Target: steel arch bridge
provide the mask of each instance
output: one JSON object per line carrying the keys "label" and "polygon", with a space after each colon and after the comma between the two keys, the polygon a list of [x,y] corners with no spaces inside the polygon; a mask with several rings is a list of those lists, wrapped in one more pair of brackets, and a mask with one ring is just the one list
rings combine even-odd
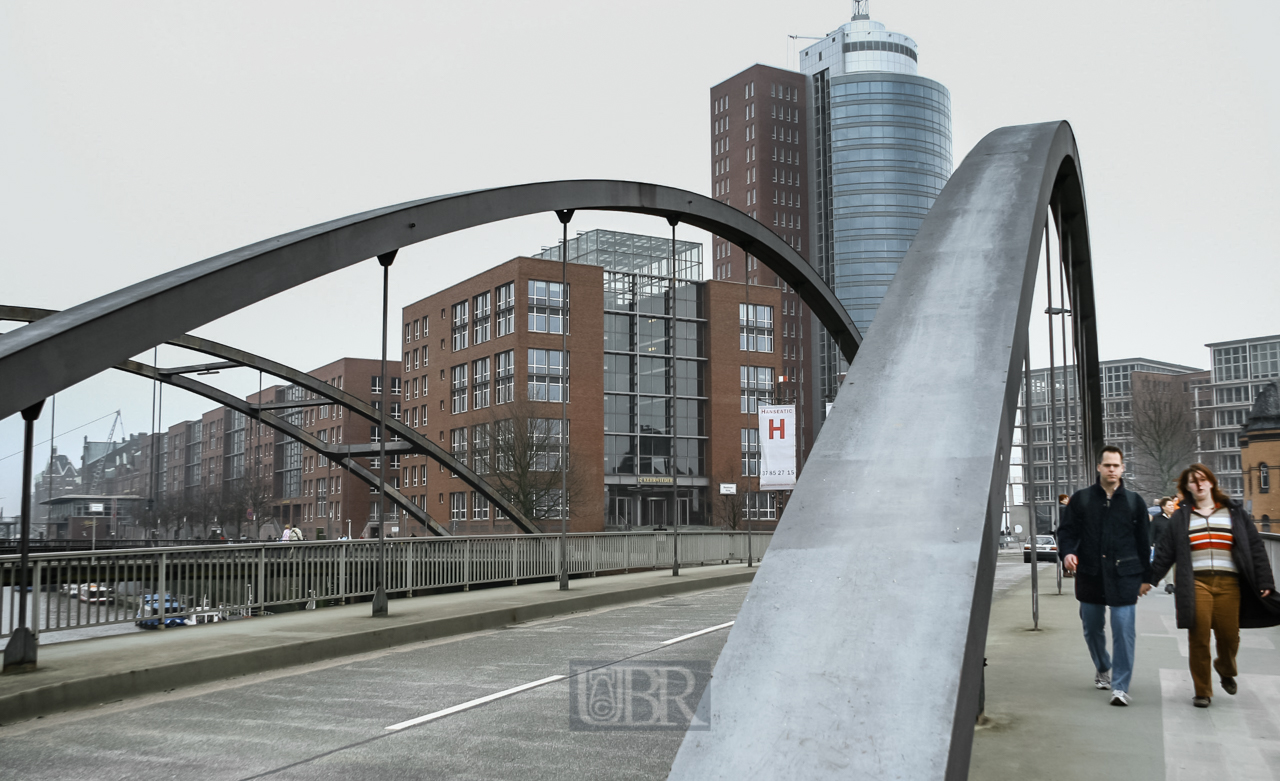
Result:
{"label": "steel arch bridge", "polygon": [[672,767],[672,779],[801,778],[965,778],[968,770],[994,575],[996,542],[1008,471],[1041,240],[1053,215],[1067,281],[1087,452],[1101,446],[1102,415],[1089,237],[1079,154],[1068,123],[1054,122],[997,129],[982,140],[959,166],[927,215],[877,314],[875,333],[866,344],[833,294],[785,242],[745,214],[703,196],[657,185],[610,181],[550,182],[443,196],[380,209],[291,233],[193,264],[48,317],[0,337],[0,419],[27,408],[66,387],[237,309],[338,269],[445,233],[526,214],[575,209],[619,210],[666,217],[709,230],[753,254],[799,293],[852,364],[720,658],[703,709],[713,729],[688,733]]}

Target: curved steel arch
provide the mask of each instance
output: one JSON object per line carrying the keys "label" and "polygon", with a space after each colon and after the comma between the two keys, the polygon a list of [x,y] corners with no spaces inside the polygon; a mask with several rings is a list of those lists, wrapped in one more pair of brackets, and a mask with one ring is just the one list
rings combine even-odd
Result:
{"label": "curved steel arch", "polygon": [[459,230],[526,215],[557,210],[613,210],[672,218],[712,232],[738,245],[762,261],[799,294],[837,342],[846,358],[852,360],[862,338],[838,299],[796,251],[764,225],[732,207],[696,193],[652,184],[609,180],[570,180],[518,185],[429,198],[361,213],[272,238],[183,267],[81,304],[0,337],[0,419],[167,340],[292,287],[399,248]]}
{"label": "curved steel arch", "polygon": [[712,728],[688,733],[673,764],[670,779],[964,779],[968,773],[994,579],[995,555],[1043,230],[1051,207],[1056,216],[1069,280],[1081,388],[1085,390],[1085,445],[1094,454],[1100,444],[1101,409],[1088,230],[1078,152],[1069,125],[1061,122],[1004,128],[987,135],[964,160],[930,210],[876,313],[876,333],[853,362],[715,667],[703,708]]}
{"label": "curved steel arch", "polygon": [[[267,374],[283,379],[342,406],[375,424],[380,422],[380,415],[370,404],[309,374],[260,356],[199,337],[183,335],[168,340],[168,344],[225,359],[232,366],[258,369]],[[211,386],[186,378],[175,378],[172,373],[134,361],[124,361],[117,368],[179,387],[230,407],[296,439],[329,458],[346,464],[347,456],[357,452],[357,448],[326,443],[289,424],[280,418]],[[393,419],[387,421],[388,428],[409,444],[407,449],[393,449],[392,443],[388,443],[388,452],[394,454],[423,454],[444,465],[506,515],[521,532],[542,533],[540,529],[476,473],[450,453],[402,422]],[[34,322],[56,314],[56,310],[0,305],[0,319],[18,322]],[[388,497],[437,535],[448,533],[425,512],[402,497],[396,489],[388,489]],[[377,481],[357,463],[351,471],[370,485],[377,486]],[[374,449],[357,454],[368,458],[377,455]]]}

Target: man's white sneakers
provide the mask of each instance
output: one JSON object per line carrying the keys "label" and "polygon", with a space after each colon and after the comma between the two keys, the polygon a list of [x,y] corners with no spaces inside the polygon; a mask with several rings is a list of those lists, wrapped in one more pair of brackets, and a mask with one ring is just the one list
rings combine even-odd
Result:
{"label": "man's white sneakers", "polygon": [[1131,698],[1126,692],[1118,690],[1114,690],[1111,696],[1110,704],[1114,706],[1128,706],[1131,702]]}
{"label": "man's white sneakers", "polygon": [[1109,670],[1098,672],[1095,677],[1095,687],[1100,690],[1106,690],[1111,688],[1111,674]]}

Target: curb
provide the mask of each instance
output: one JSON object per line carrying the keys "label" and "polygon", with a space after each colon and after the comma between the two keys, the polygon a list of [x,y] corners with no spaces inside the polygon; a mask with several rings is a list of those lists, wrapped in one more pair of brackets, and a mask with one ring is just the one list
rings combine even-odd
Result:
{"label": "curb", "polygon": [[512,624],[671,595],[706,590],[751,582],[758,569],[745,569],[741,572],[697,579],[673,580],[625,590],[575,595],[519,605],[350,632],[325,638],[282,643],[203,658],[184,658],[157,666],[47,684],[0,696],[1,723],[7,724],[133,697],[361,654],[422,641],[492,629]]}

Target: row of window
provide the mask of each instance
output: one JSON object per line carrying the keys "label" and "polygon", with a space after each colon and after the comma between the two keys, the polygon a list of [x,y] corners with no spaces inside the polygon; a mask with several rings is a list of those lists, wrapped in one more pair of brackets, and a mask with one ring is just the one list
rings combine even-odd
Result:
{"label": "row of window", "polygon": [[705,476],[705,459],[706,439],[675,437],[675,458],[672,454],[673,437],[669,436],[606,435],[605,440],[605,473],[611,475],[656,475]]}
{"label": "row of window", "polygon": [[[514,333],[514,283],[510,282],[499,286],[493,292],[487,291],[451,306],[451,347],[454,352]],[[422,365],[426,365],[426,348],[422,347]],[[491,308],[491,304],[495,299],[497,304]],[[410,359],[406,352],[406,363]],[[417,368],[417,358],[413,367]]]}
{"label": "row of window", "polygon": [[[472,409],[488,408],[491,403],[502,404],[513,401],[514,377],[514,351],[510,350],[494,355],[492,361],[493,370],[492,381],[490,376],[491,360],[488,356],[450,368],[450,407],[452,415],[467,412],[469,404]],[[567,399],[568,371],[566,354],[562,351],[529,348],[527,352],[527,387],[529,400],[559,402]]]}
{"label": "row of window", "polygon": [[1214,371],[1214,382],[1255,379],[1266,379],[1280,376],[1280,341],[1218,348],[1213,349]]}
{"label": "row of window", "polygon": [[[425,316],[404,324],[405,344],[425,338],[429,335],[429,318]],[[340,388],[340,378],[336,386]],[[330,384],[336,384],[332,380]]]}
{"label": "row of window", "polygon": [[[523,421],[499,420],[492,424],[482,423],[450,430],[451,454],[462,464],[469,464],[477,474],[500,473],[555,472],[560,470],[560,460],[567,455],[568,439],[562,426],[563,420],[556,418],[531,418]],[[410,468],[407,478],[417,485],[418,472]],[[426,481],[425,465],[420,473],[424,486]]]}
{"label": "row of window", "polygon": [[857,41],[843,43],[843,53],[851,53],[869,51],[880,51],[898,54],[909,57],[914,61],[919,61],[916,51],[907,46],[889,41],[873,41]]}

